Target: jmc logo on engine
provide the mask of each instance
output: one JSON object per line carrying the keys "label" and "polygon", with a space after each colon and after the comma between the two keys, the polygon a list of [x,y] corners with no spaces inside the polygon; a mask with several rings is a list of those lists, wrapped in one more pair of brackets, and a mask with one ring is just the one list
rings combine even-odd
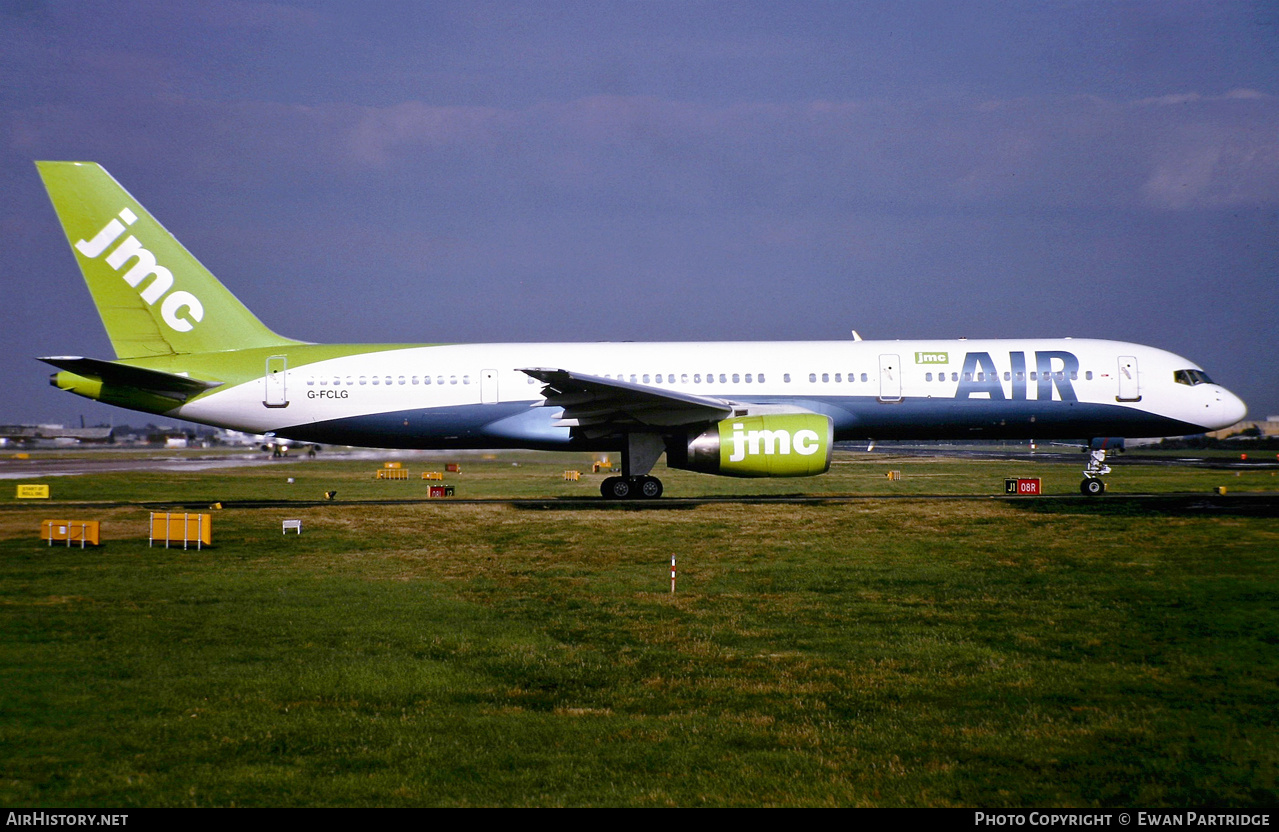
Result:
{"label": "jmc logo on engine", "polygon": [[833,435],[831,420],[823,414],[774,414],[733,418],[718,423],[720,473],[738,476],[809,476],[824,472],[829,466]]}

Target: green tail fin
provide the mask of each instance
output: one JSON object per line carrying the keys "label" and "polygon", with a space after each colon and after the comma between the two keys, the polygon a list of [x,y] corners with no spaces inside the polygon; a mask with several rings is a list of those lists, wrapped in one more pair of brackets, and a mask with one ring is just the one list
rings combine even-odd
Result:
{"label": "green tail fin", "polygon": [[36,163],[118,358],[208,352],[259,347],[271,347],[300,343],[279,336],[266,327],[127,192],[102,167],[94,163],[41,161]]}

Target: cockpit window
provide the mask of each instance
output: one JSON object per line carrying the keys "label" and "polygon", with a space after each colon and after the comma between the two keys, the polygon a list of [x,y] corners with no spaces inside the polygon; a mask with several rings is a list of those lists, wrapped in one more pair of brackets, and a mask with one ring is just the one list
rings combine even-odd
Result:
{"label": "cockpit window", "polygon": [[1174,380],[1179,383],[1191,386],[1208,383],[1209,384],[1213,383],[1206,373],[1200,370],[1188,369],[1175,371],[1174,376]]}

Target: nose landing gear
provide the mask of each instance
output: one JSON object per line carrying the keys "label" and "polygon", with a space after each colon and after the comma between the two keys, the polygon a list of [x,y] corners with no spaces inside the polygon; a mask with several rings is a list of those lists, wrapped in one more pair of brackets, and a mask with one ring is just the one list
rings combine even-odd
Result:
{"label": "nose landing gear", "polygon": [[1090,459],[1084,470],[1084,478],[1080,485],[1081,493],[1088,496],[1097,496],[1103,494],[1106,489],[1105,482],[1100,478],[1110,473],[1111,468],[1105,464],[1106,450],[1102,448],[1090,450]]}

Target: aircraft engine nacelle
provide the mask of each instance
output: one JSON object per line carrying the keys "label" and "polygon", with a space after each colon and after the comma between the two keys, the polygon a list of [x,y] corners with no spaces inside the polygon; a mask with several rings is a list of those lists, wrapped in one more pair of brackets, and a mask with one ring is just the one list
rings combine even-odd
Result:
{"label": "aircraft engine nacelle", "polygon": [[829,470],[833,448],[833,422],[828,416],[810,413],[784,413],[730,418],[667,449],[667,462],[672,467],[719,475],[742,477],[790,477],[819,475]]}

